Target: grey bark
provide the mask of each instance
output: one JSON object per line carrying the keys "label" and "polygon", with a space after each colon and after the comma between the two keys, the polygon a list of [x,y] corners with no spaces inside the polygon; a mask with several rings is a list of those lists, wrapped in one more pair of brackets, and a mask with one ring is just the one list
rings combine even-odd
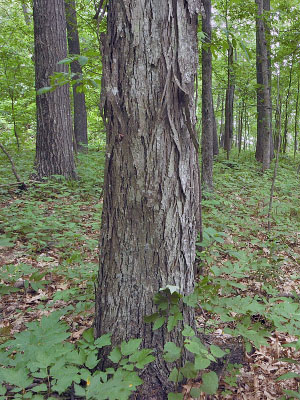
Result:
{"label": "grey bark", "polygon": [[271,151],[271,122],[270,118],[271,114],[271,104],[270,93],[268,49],[266,34],[266,24],[264,14],[267,2],[266,0],[256,0],[257,8],[256,29],[257,63],[257,82],[258,86],[257,93],[257,136],[256,159],[262,163],[263,172],[270,167]]}
{"label": "grey bark", "polygon": [[21,0],[22,7],[24,18],[26,25],[30,25],[31,23],[31,14],[30,10],[27,5],[25,1],[26,0]]}
{"label": "grey bark", "polygon": [[212,34],[211,29],[211,0],[202,0],[204,11],[202,18],[202,30],[205,35],[205,39],[202,45],[202,152],[201,150],[202,158],[202,185],[209,190],[212,190],[213,186],[213,130],[213,109],[212,86],[212,56],[210,48],[211,38]]}
{"label": "grey bark", "polygon": [[225,123],[224,144],[224,148],[227,153],[227,159],[229,159],[229,154],[231,149],[233,136],[233,113],[234,95],[235,87],[234,82],[233,59],[233,48],[230,42],[229,44],[228,55],[228,82],[226,91],[225,108]]}
{"label": "grey bark", "polygon": [[[149,366],[143,375],[145,383],[137,398],[144,399],[164,399],[170,384],[167,380],[169,369],[162,357],[162,349],[167,340],[179,341],[177,328],[171,335],[163,328],[153,332],[151,326],[145,324],[143,318],[156,310],[152,298],[159,289],[169,284],[177,286],[183,295],[193,291],[194,277],[195,243],[200,210],[200,190],[198,156],[198,146],[195,131],[195,114],[194,93],[198,54],[197,47],[197,24],[198,2],[191,0],[166,0],[162,2],[158,0],[111,0],[108,7],[107,23],[108,33],[102,35],[103,57],[102,97],[103,115],[107,130],[107,141],[103,208],[100,241],[100,260],[95,321],[96,337],[111,331],[113,345],[137,336],[143,339],[143,346],[155,349],[157,360]],[[194,316],[192,311],[184,310],[184,321],[193,325]]]}
{"label": "grey bark", "polygon": [[[61,175],[71,179],[76,177],[72,143],[72,129],[69,90],[69,85],[64,85],[51,92],[40,95],[36,97],[37,111],[36,163],[37,174],[38,178],[47,177],[54,175]],[[35,77],[37,90],[44,87],[49,86],[49,78],[55,71],[62,72],[67,72],[67,67],[64,65],[57,65],[58,61],[66,58],[67,54],[66,24],[65,17],[64,0],[34,0],[33,4],[34,18],[35,56]]]}
{"label": "grey bark", "polygon": [[212,108],[213,126],[213,155],[215,156],[219,154],[219,145],[218,138],[217,127],[217,123],[215,115],[213,99],[213,96],[212,99]]}
{"label": "grey bark", "polygon": [[[85,98],[85,94],[77,91],[78,83],[75,83],[72,88],[73,89],[74,131],[74,135],[76,143],[76,148],[79,152],[83,152],[87,151],[88,140],[87,131],[87,115]],[[65,5],[67,28],[68,47],[70,55],[80,55],[80,44],[79,40],[75,0],[65,0]],[[71,72],[75,75],[73,79],[78,79],[82,74],[82,68],[77,59],[70,64]]]}
{"label": "grey bark", "polygon": [[299,105],[299,101],[300,83],[300,77],[298,73],[297,86],[297,91],[296,102],[295,113],[294,132],[294,158],[295,158],[298,146],[298,119]]}
{"label": "grey bark", "polygon": [[289,82],[286,96],[285,107],[285,112],[284,127],[282,145],[282,152],[285,153],[286,153],[288,138],[287,140],[288,128],[288,109],[290,93],[292,80],[292,75],[294,60],[294,53],[293,56],[290,68],[289,75]]}

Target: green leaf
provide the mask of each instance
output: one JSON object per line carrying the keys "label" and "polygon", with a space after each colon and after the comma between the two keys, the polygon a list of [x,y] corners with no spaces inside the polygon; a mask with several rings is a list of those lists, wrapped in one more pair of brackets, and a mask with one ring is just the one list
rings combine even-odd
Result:
{"label": "green leaf", "polygon": [[95,342],[94,341],[94,328],[90,328],[86,330],[85,330],[82,335],[85,340],[89,343]]}
{"label": "green leaf", "polygon": [[46,392],[48,388],[47,389],[47,385],[43,383],[43,384],[38,385],[33,388],[32,387],[32,391],[37,392]]}
{"label": "green leaf", "polygon": [[150,363],[155,360],[155,358],[152,354],[153,350],[149,349],[142,349],[129,357],[129,361],[135,363],[135,367],[140,369],[144,368],[145,365]]}
{"label": "green leaf", "polygon": [[123,341],[121,345],[121,351],[122,355],[127,356],[132,354],[136,351],[137,351],[142,341],[142,339],[130,339],[127,343]]}
{"label": "green leaf", "polygon": [[49,92],[53,89],[51,85],[50,87],[44,87],[37,90],[37,95],[41,95]]}
{"label": "green leaf", "polygon": [[298,379],[300,378],[300,374],[298,374],[293,372],[290,372],[286,373],[275,379],[277,381],[285,380],[287,379],[298,378]]}
{"label": "green leaf", "polygon": [[196,398],[200,397],[201,393],[201,390],[198,388],[192,388],[190,391],[190,395],[192,398]]}
{"label": "green leaf", "polygon": [[198,370],[202,370],[207,368],[210,364],[211,362],[208,358],[204,358],[204,357],[200,355],[196,355],[195,358],[194,364],[196,369]]}
{"label": "green leaf", "polygon": [[283,390],[285,394],[286,394],[291,397],[296,399],[300,399],[300,393],[298,392],[296,392],[292,390]]}
{"label": "green leaf", "polygon": [[111,345],[111,333],[108,333],[103,335],[97,339],[96,339],[94,343],[97,348],[99,349],[104,347],[105,346]]}
{"label": "green leaf", "polygon": [[219,347],[215,345],[211,345],[210,348],[210,352],[211,350],[212,355],[218,358],[220,358],[224,356],[225,354],[226,356],[226,352],[225,352]]}
{"label": "green leaf", "polygon": [[182,313],[179,312],[174,315],[172,315],[168,318],[168,322],[167,327],[168,332],[172,331],[176,326],[178,322],[178,321],[183,320],[183,318]]}
{"label": "green leaf", "polygon": [[76,384],[74,385],[75,393],[76,395],[82,397],[84,397],[85,399],[86,391],[83,387],[82,387]]}
{"label": "green leaf", "polygon": [[168,362],[173,362],[180,358],[181,352],[181,348],[177,347],[174,342],[167,342],[164,347],[164,350],[166,354],[164,354],[164,359]]}
{"label": "green leaf", "polygon": [[155,313],[148,316],[145,316],[144,319],[145,322],[148,323],[154,322],[156,321],[160,314],[159,313]]}
{"label": "green leaf", "polygon": [[158,320],[157,318],[154,324],[152,329],[155,330],[156,330],[162,327],[163,324],[165,323],[166,317],[162,316],[163,317],[159,317]]}
{"label": "green leaf", "polygon": [[67,57],[67,58],[60,60],[57,64],[61,65],[62,64],[71,64],[69,63],[73,62],[74,58],[72,57]]}
{"label": "green leaf", "polygon": [[170,374],[168,379],[169,381],[177,383],[182,381],[183,377],[183,376],[180,371],[176,368],[173,368],[173,369]]}
{"label": "green leaf", "polygon": [[1,235],[0,238],[0,247],[13,247],[15,244],[12,240],[11,238],[4,236],[6,235]]}
{"label": "green leaf", "polygon": [[184,366],[185,367],[180,368],[180,372],[187,378],[190,379],[196,378],[198,374],[197,370],[195,368],[194,364],[190,362],[186,362]]}
{"label": "green leaf", "polygon": [[92,369],[96,367],[99,361],[96,353],[94,352],[90,352],[85,362],[85,366],[90,369]]}
{"label": "green leaf", "polygon": [[117,364],[120,360],[122,356],[120,349],[117,347],[113,349],[108,357],[111,361]]}
{"label": "green leaf", "polygon": [[88,57],[80,55],[78,58],[78,61],[81,66],[83,66],[87,64],[88,62]]}
{"label": "green leaf", "polygon": [[184,396],[182,393],[169,393],[168,396],[168,400],[183,400]]}
{"label": "green leaf", "polygon": [[207,394],[215,394],[218,388],[218,377],[216,373],[214,372],[210,372],[208,373],[204,373],[202,376],[202,384],[200,387],[201,391]]}
{"label": "green leaf", "polygon": [[194,354],[201,354],[202,352],[201,353],[201,348],[197,342],[191,341],[190,343],[186,343],[184,344],[185,348]]}
{"label": "green leaf", "polygon": [[185,325],[183,330],[182,333],[183,336],[188,336],[190,337],[195,336],[195,332],[194,331],[190,326],[186,325]]}

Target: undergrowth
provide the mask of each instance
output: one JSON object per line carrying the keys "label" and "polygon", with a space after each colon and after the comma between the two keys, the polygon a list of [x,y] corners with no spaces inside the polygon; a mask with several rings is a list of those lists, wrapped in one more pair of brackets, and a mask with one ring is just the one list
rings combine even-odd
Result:
{"label": "undergrowth", "polygon": [[[10,320],[0,325],[0,399],[14,398],[35,399],[79,398],[96,399],[127,399],[142,382],[138,372],[155,359],[150,348],[139,350],[141,339],[121,343],[111,351],[110,358],[116,367],[99,372],[97,355],[100,348],[110,345],[110,334],[94,340],[92,327],[94,293],[98,266],[97,249],[101,210],[104,152],[92,150],[78,158],[79,181],[69,182],[58,177],[41,183],[30,182],[27,191],[21,191],[15,186],[9,186],[13,179],[10,167],[1,155],[0,208],[0,247],[3,253],[0,274],[0,289],[2,312],[11,301],[16,307]],[[170,400],[184,399],[179,389],[181,381],[202,376],[201,384],[190,385],[189,398],[198,398],[202,392],[211,395],[217,393],[224,398],[234,392],[241,365],[225,362],[226,370],[219,376],[209,367],[219,359],[226,359],[228,351],[214,344],[206,345],[197,335],[213,335],[220,332],[241,341],[247,354],[270,344],[270,339],[275,332],[293,338],[284,345],[300,352],[300,318],[299,295],[296,289],[300,279],[299,262],[300,213],[299,209],[300,187],[296,164],[286,157],[281,159],[275,188],[272,212],[271,231],[267,231],[268,223],[267,219],[272,173],[271,169],[263,175],[249,152],[240,157],[229,162],[221,155],[214,165],[215,191],[203,194],[203,241],[197,243],[198,275],[194,293],[182,298],[174,287],[164,288],[156,297],[157,313],[146,318],[154,329],[173,329],[182,319],[181,308],[183,303],[197,310],[198,334],[186,325],[182,332],[185,350],[191,353],[194,361],[173,369],[169,378],[178,390],[168,396]],[[25,182],[31,178],[32,152],[27,150],[15,157],[17,167]],[[164,347],[164,358],[168,363],[180,360],[183,349],[170,342]],[[282,388],[281,399],[300,398],[300,391]],[[291,368],[286,374],[274,377],[279,381],[287,379],[299,379],[300,375]],[[298,365],[300,359],[290,358],[284,361],[288,365]],[[35,299],[34,305],[24,306],[29,296]],[[219,385],[222,380],[226,389]],[[21,315],[23,320],[17,324]]]}

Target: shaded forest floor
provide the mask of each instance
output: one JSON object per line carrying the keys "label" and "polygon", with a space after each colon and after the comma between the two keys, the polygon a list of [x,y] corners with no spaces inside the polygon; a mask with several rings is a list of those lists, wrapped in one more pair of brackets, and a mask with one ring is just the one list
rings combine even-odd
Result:
{"label": "shaded forest floor", "polygon": [[[299,391],[300,357],[300,284],[300,180],[295,162],[286,156],[281,159],[273,200],[271,232],[267,230],[267,217],[272,175],[272,169],[263,175],[259,172],[260,166],[253,161],[253,155],[249,153],[228,163],[221,155],[215,165],[215,192],[204,193],[203,208],[204,240],[197,245],[204,250],[198,253],[199,267],[198,285],[201,290],[200,305],[197,309],[197,319],[200,330],[206,334],[214,334],[218,343],[244,340],[246,344],[242,363],[234,365],[228,364],[220,374],[220,387],[217,395],[212,395],[209,399],[279,399],[300,398],[290,391]],[[80,180],[76,182],[55,181],[29,184],[29,191],[19,191],[16,186],[4,186],[15,181],[5,157],[0,157],[0,344],[26,328],[26,324],[59,309],[71,330],[70,340],[74,342],[81,338],[83,332],[92,325],[94,313],[94,288],[98,266],[98,240],[101,212],[101,191],[104,153],[102,149],[80,157],[78,164]],[[17,170],[25,181],[29,179],[33,157],[32,153],[24,151],[21,155],[15,155]],[[190,387],[199,386],[196,379],[183,386],[188,400]],[[287,372],[286,379],[277,379]]]}

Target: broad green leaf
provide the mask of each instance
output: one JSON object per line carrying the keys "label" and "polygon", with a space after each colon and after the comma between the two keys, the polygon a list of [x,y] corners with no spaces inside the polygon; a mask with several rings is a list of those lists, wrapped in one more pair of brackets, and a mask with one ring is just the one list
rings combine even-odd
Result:
{"label": "broad green leaf", "polygon": [[46,392],[48,390],[47,385],[43,383],[43,384],[38,385],[33,388],[32,387],[32,391],[37,392]]}
{"label": "broad green leaf", "polygon": [[183,377],[183,376],[180,371],[179,372],[177,368],[173,368],[173,369],[170,374],[168,379],[169,381],[177,383],[182,381]]}
{"label": "broad green leaf", "polygon": [[218,358],[220,358],[224,356],[225,354],[226,356],[226,352],[225,352],[219,347],[215,345],[211,345],[210,348],[210,352],[211,350],[212,355]]}
{"label": "broad green leaf", "polygon": [[129,361],[135,363],[135,367],[141,369],[147,364],[150,363],[155,360],[155,358],[152,354],[153,350],[149,349],[142,349],[129,357]]}
{"label": "broad green leaf", "polygon": [[173,315],[171,315],[168,319],[167,328],[168,332],[172,331],[176,326],[178,322],[179,321],[183,320],[182,312],[181,314],[180,312]]}
{"label": "broad green leaf", "polygon": [[164,347],[164,350],[166,354],[164,354],[164,359],[168,362],[173,362],[180,358],[181,352],[181,348],[177,347],[174,342],[167,342]]}
{"label": "broad green leaf", "polygon": [[198,370],[202,370],[207,368],[210,364],[211,362],[210,360],[206,358],[201,355],[196,355],[195,358],[194,364],[196,369]]}
{"label": "broad green leaf", "polygon": [[111,345],[111,333],[108,333],[103,335],[97,339],[95,340],[94,345],[99,349],[105,346]]}
{"label": "broad green leaf", "polygon": [[215,394],[218,388],[218,377],[216,373],[212,371],[213,372],[205,373],[202,376],[202,383],[200,387],[201,391],[202,391],[207,394]]}
{"label": "broad green leaf", "polygon": [[198,343],[193,341],[189,343],[185,343],[185,345],[184,345],[186,349],[195,354],[201,354],[201,348],[200,348]]}
{"label": "broad green leaf", "polygon": [[192,388],[190,391],[190,395],[192,398],[196,398],[200,397],[201,393],[201,390],[198,388]]}
{"label": "broad green leaf", "polygon": [[85,366],[90,369],[92,369],[96,367],[99,361],[96,353],[92,352],[90,352],[85,362]]}
{"label": "broad green leaf", "polygon": [[169,393],[168,396],[168,400],[183,400],[184,396],[182,393]]}
{"label": "broad green leaf", "polygon": [[122,356],[120,349],[117,347],[113,349],[110,354],[108,358],[113,362],[117,364],[120,360]]}
{"label": "broad green leaf", "polygon": [[162,326],[165,322],[166,321],[166,317],[162,316],[163,317],[160,317],[155,321],[152,329],[155,330],[156,330],[162,327]]}
{"label": "broad green leaf", "polygon": [[187,378],[190,379],[196,378],[198,374],[197,370],[195,368],[194,364],[190,362],[186,362],[184,366],[185,367],[180,368],[180,372]]}
{"label": "broad green leaf", "polygon": [[86,330],[85,330],[82,335],[85,340],[90,343],[94,342],[94,328],[90,328]]}
{"label": "broad green leaf", "polygon": [[195,332],[194,331],[190,326],[186,325],[185,325],[183,330],[182,333],[183,336],[188,336],[190,337],[195,336]]}
{"label": "broad green leaf", "polygon": [[131,339],[127,342],[125,342],[123,341],[121,345],[121,351],[122,355],[127,356],[132,354],[136,351],[137,351],[142,341],[142,339]]}

